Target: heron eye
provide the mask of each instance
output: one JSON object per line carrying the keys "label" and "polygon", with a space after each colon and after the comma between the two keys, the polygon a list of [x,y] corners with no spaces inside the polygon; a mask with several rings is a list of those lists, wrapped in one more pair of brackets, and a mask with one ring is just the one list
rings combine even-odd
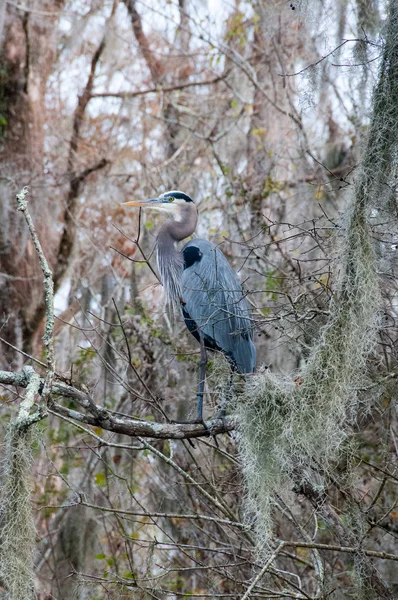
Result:
{"label": "heron eye", "polygon": [[175,198],[174,197],[170,197],[168,198],[170,202],[174,202]]}

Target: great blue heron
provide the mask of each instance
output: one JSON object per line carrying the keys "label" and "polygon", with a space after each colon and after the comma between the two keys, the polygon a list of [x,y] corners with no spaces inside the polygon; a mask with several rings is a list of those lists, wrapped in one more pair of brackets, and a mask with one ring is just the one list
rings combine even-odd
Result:
{"label": "great blue heron", "polygon": [[230,363],[232,369],[242,374],[254,373],[256,352],[252,339],[252,326],[249,317],[249,309],[239,279],[218,247],[204,239],[192,239],[179,252],[175,245],[194,233],[198,216],[197,209],[191,198],[181,191],[168,191],[157,198],[126,202],[125,205],[153,209],[171,214],[174,218],[165,221],[157,234],[157,260],[162,284],[165,290],[168,302],[180,306],[187,328],[200,343],[201,353],[198,391],[197,420],[203,423],[203,400],[206,364],[207,360],[206,349],[222,351]]}

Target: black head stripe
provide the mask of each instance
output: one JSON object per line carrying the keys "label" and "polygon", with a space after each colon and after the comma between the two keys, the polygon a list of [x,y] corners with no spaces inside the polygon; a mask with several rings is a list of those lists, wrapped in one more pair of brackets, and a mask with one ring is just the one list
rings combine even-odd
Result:
{"label": "black head stripe", "polygon": [[168,197],[169,196],[174,198],[177,199],[185,200],[185,202],[189,202],[193,203],[193,200],[186,194],[180,191],[171,191],[164,194],[163,195],[164,197]]}

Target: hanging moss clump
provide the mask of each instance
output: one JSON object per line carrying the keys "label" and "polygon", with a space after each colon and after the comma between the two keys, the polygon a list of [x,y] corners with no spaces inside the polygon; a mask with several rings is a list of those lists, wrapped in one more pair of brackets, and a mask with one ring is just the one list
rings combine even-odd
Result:
{"label": "hanging moss clump", "polygon": [[29,600],[35,598],[34,585],[34,555],[36,535],[31,503],[32,483],[32,469],[33,465],[32,448],[35,425],[27,428],[21,428],[19,422],[15,421],[10,425],[5,445],[5,455],[2,479],[0,517],[0,583],[7,591],[9,600]]}
{"label": "hanging moss clump", "polygon": [[375,214],[391,215],[395,209],[396,187],[396,161],[398,154],[398,3],[391,1],[384,34],[383,53],[378,84],[374,92],[371,123],[361,163],[358,169],[349,209],[342,226],[345,232],[344,244],[337,267],[341,273],[329,320],[301,372],[295,375],[294,381],[271,374],[265,371],[250,378],[236,408],[239,427],[239,443],[247,491],[246,512],[257,532],[259,549],[268,549],[272,530],[272,505],[279,496],[288,501],[292,490],[306,483],[322,492],[351,431],[351,426],[357,417],[359,406],[358,389],[366,386],[367,359],[375,344],[381,300],[376,268],[381,252],[373,245],[370,224]]}

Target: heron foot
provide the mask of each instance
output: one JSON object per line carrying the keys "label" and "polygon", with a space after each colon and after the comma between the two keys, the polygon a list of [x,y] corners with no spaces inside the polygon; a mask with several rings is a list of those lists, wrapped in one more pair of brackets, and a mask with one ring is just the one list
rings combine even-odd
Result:
{"label": "heron foot", "polygon": [[212,424],[210,428],[210,431],[212,436],[217,435],[217,433],[213,433],[215,429],[219,426],[219,421],[221,421],[222,428],[226,425],[224,419],[226,415],[224,414],[220,414],[220,412],[218,412],[216,416],[211,419]]}
{"label": "heron foot", "polygon": [[215,417],[214,418],[215,420],[219,420],[223,421],[223,420],[226,415],[226,403],[220,405],[217,412]]}
{"label": "heron foot", "polygon": [[205,430],[206,431],[210,434],[210,430],[203,418],[197,418],[196,421],[197,424],[202,424]]}

